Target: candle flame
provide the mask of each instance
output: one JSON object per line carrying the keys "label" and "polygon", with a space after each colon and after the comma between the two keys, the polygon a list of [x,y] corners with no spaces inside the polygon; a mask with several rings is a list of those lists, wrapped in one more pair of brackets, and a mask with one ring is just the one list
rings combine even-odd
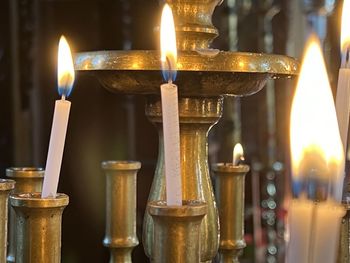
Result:
{"label": "candle flame", "polygon": [[316,36],[311,36],[307,44],[299,77],[293,101],[291,113],[290,134],[290,140],[292,160],[292,169],[293,183],[303,181],[308,181],[312,180],[321,181],[328,186],[330,184],[334,186],[342,177],[342,169],[344,160],[342,144],[339,132],[334,103],[326,69],[321,50],[319,41]]}
{"label": "candle flame", "polygon": [[161,59],[163,78],[167,81],[174,81],[176,77],[177,50],[176,45],[176,37],[174,21],[172,11],[169,5],[165,3],[161,17],[160,36],[161,55]]}
{"label": "candle flame", "polygon": [[350,47],[350,0],[344,0],[342,14],[341,33],[341,49],[343,53],[348,52],[350,52],[348,50]]}
{"label": "candle flame", "polygon": [[238,165],[240,161],[244,160],[244,153],[242,145],[239,143],[238,143],[234,146],[233,155],[233,163],[234,165]]}
{"label": "candle flame", "polygon": [[59,43],[58,52],[58,62],[57,73],[58,91],[59,95],[65,98],[69,96],[71,92],[73,85],[75,77],[74,66],[70,48],[68,43],[65,37],[61,36]]}

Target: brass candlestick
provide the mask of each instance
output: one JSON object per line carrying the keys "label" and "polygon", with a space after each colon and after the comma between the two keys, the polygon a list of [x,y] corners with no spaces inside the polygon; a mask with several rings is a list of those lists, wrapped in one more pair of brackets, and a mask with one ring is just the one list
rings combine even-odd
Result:
{"label": "brass candlestick", "polygon": [[109,161],[101,163],[106,175],[106,232],[103,244],[110,249],[110,263],[132,263],[131,253],[134,247],[136,247],[139,243],[136,233],[136,189],[137,173],[141,166],[141,162],[125,161]]}
{"label": "brass candlestick", "polygon": [[61,263],[61,223],[63,210],[68,205],[69,199],[67,195],[63,194],[57,194],[56,198],[41,198],[41,193],[28,193],[26,194],[14,194],[10,196],[10,203],[16,213],[16,263]]}
{"label": "brass candlestick", "polygon": [[157,201],[148,203],[148,211],[154,222],[154,238],[151,262],[154,263],[200,263],[200,239],[201,223],[207,211],[207,205],[201,201],[183,201],[183,206],[166,206],[165,201]]}
{"label": "brass candlestick", "polygon": [[15,181],[11,180],[0,179],[0,263],[4,263],[6,262],[7,240],[7,236],[8,216],[8,196],[11,190],[13,189],[15,185]]}
{"label": "brass candlestick", "polygon": [[[222,0],[167,0],[173,10],[177,35],[178,59],[177,67],[178,73],[176,81],[179,91],[179,98],[182,181],[183,199],[195,199],[204,200],[208,205],[208,213],[203,222],[201,232],[201,256],[203,262],[210,261],[217,253],[219,239],[217,210],[209,177],[207,145],[207,133],[210,127],[220,118],[222,110],[222,100],[221,96],[227,94],[241,96],[251,95],[261,90],[269,78],[288,77],[298,74],[298,63],[293,59],[287,56],[222,51],[209,49],[210,43],[218,34],[218,30],[213,26],[211,18],[215,8]],[[160,142],[158,161],[149,201],[156,200],[164,200],[164,176],[161,119],[161,110],[159,96],[162,81],[161,73],[160,51],[131,51],[107,51],[85,52],[77,54],[75,58],[75,69],[81,72],[93,73],[104,87],[115,93],[138,94],[149,95],[146,107],[146,114],[158,127]],[[143,243],[147,256],[152,255],[153,225],[150,216],[146,214],[144,224]]]}
{"label": "brass candlestick", "polygon": [[[26,193],[41,192],[44,175],[44,171],[42,168],[28,167],[12,167],[7,169],[6,170],[6,176],[16,181],[15,190],[14,188],[13,193]],[[14,210],[10,205],[9,210],[9,236],[8,240],[9,242],[7,258],[7,262],[11,263],[15,262],[16,244],[16,215]]]}
{"label": "brass candlestick", "polygon": [[229,163],[221,163],[213,165],[212,169],[214,173],[216,182],[215,187],[215,194],[218,206],[220,222],[220,247],[219,245],[220,259],[220,263],[237,263],[239,262],[238,258],[241,254],[246,245],[244,238],[244,209],[245,177],[246,173],[249,171],[249,166],[245,165],[236,165]]}

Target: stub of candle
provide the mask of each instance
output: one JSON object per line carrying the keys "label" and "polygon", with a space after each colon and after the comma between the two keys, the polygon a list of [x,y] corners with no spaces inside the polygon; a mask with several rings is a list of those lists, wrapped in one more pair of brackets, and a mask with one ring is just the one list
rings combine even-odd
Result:
{"label": "stub of candle", "polygon": [[52,197],[56,197],[57,190],[59,179],[63,154],[66,135],[71,104],[71,102],[64,100],[56,100],[53,120],[50,139],[49,147],[45,171],[42,193],[41,197],[44,198]]}
{"label": "stub of candle", "polygon": [[314,206],[313,202],[304,198],[299,198],[301,199],[292,200],[288,213],[289,233],[289,241],[287,249],[286,258],[286,263],[310,263],[309,260],[310,238],[312,226],[312,219]]}
{"label": "stub of candle", "polygon": [[166,197],[167,205],[182,206],[182,191],[181,180],[180,157],[180,139],[178,105],[178,97],[177,86],[168,82],[167,84],[161,85],[161,96],[162,110],[163,126],[164,148],[165,169],[166,183]]}
{"label": "stub of candle", "polygon": [[345,214],[345,210],[342,205],[328,200],[328,201],[315,205],[315,211],[313,221],[313,227],[310,253],[312,253],[310,256],[310,263],[325,263],[336,262],[336,258],[339,247],[338,246],[339,242],[340,228],[342,218]]}

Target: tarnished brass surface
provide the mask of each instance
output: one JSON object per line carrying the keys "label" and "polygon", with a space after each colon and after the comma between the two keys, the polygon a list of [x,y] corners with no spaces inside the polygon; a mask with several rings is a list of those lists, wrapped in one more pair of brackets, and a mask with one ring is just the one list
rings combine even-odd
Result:
{"label": "tarnished brass surface", "polygon": [[[193,51],[183,51],[178,53],[178,61],[177,63],[178,71],[176,82],[178,86],[180,96],[216,96],[227,94],[241,96],[250,95],[255,93],[262,89],[268,79],[272,77],[289,77],[297,74],[298,70],[298,64],[296,60],[287,56],[264,54],[219,51],[217,54],[210,52],[206,54]],[[99,80],[104,87],[113,92],[121,93],[140,94],[160,94],[160,85],[163,81],[160,73],[161,69],[159,51],[97,51],[95,52],[85,52],[76,54],[75,59],[75,69],[79,71],[93,73]]]}
{"label": "tarnished brass surface", "polygon": [[[15,190],[14,188],[13,193],[24,193],[41,192],[44,175],[44,171],[42,168],[28,167],[12,167],[7,169],[6,170],[6,176],[16,181]],[[7,258],[7,262],[15,262],[16,237],[15,232],[16,234],[16,215],[14,210],[10,205],[9,210],[9,236],[8,240],[9,242]]]}
{"label": "tarnished brass surface", "polygon": [[151,258],[151,262],[156,263],[200,263],[200,239],[201,223],[207,211],[207,206],[204,202],[198,201],[183,201],[183,206],[166,206],[165,201],[155,201],[148,204],[148,211],[154,222],[154,250]]}
{"label": "tarnished brass surface", "polygon": [[218,30],[212,25],[212,15],[216,6],[220,4],[222,0],[191,1],[173,0],[168,0],[167,2],[171,7],[173,11],[174,19],[176,25],[177,45],[179,50],[189,50],[203,48],[201,49],[208,48],[214,38],[218,37]]}
{"label": "tarnished brass surface", "polygon": [[220,263],[239,263],[238,258],[246,245],[244,238],[244,204],[245,182],[245,175],[249,170],[249,166],[243,165],[236,166],[230,163],[221,163],[213,165],[212,169],[214,173],[216,182],[215,185],[215,194],[219,212],[220,226],[220,247],[219,245],[220,259]]}
{"label": "tarnished brass surface", "polygon": [[346,210],[346,213],[342,220],[341,226],[340,237],[339,248],[337,258],[337,263],[350,263],[350,204],[343,203]]}
{"label": "tarnished brass surface", "polygon": [[7,240],[7,236],[8,216],[8,196],[10,192],[14,187],[16,182],[12,180],[0,179],[0,263],[6,263]]}
{"label": "tarnished brass surface", "polygon": [[141,166],[141,162],[127,161],[107,161],[102,163],[102,167],[106,175],[106,230],[103,244],[110,249],[110,263],[132,263],[131,252],[139,243],[136,233],[136,203],[137,191],[136,187],[137,177],[137,173]]}
{"label": "tarnished brass surface", "polygon": [[[220,96],[216,98],[179,98],[180,137],[181,163],[182,185],[182,196],[183,200],[200,200],[206,202],[208,206],[208,212],[203,221],[201,227],[201,256],[203,262],[210,260],[217,254],[219,238],[219,224],[218,215],[209,174],[207,146],[207,134],[209,130],[218,120],[222,114],[222,108],[223,100]],[[157,166],[149,197],[149,201],[165,200],[165,185],[163,139],[162,126],[161,103],[159,97],[148,97],[146,108],[146,115],[157,127],[159,135],[159,149]],[[150,257],[152,253],[153,229],[153,221],[147,213],[144,218],[143,237],[143,243],[146,254]]]}
{"label": "tarnished brass surface", "polygon": [[63,194],[57,194],[56,198],[41,198],[41,193],[28,193],[26,194],[14,194],[10,195],[10,203],[16,213],[16,241],[17,245],[16,254],[16,263],[61,263],[61,223],[63,210],[68,205],[69,199],[67,195]]}

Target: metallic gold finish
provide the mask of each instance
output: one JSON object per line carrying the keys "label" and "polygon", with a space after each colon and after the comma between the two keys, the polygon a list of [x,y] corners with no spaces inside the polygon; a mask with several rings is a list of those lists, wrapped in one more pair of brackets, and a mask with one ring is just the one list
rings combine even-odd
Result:
{"label": "metallic gold finish", "polygon": [[350,204],[343,203],[346,210],[346,213],[342,220],[340,233],[340,237],[339,248],[337,258],[337,263],[349,263],[350,261]]}
{"label": "metallic gold finish", "polygon": [[166,206],[165,201],[156,201],[148,204],[148,211],[154,222],[154,247],[151,262],[154,263],[200,263],[200,235],[201,223],[207,211],[207,206],[204,202],[198,201],[184,201],[182,206]]}
{"label": "metallic gold finish", "polygon": [[230,163],[221,163],[213,165],[212,169],[214,173],[216,182],[215,187],[215,194],[219,212],[220,226],[220,247],[219,245],[220,259],[220,263],[239,263],[238,259],[246,245],[244,238],[244,204],[245,182],[245,175],[249,170],[249,166],[245,165],[241,165],[237,166]]}
{"label": "metallic gold finish", "polygon": [[[180,96],[216,96],[227,94],[240,96],[251,95],[261,90],[269,78],[290,77],[298,73],[298,64],[296,60],[287,56],[264,54],[220,51],[216,55],[215,51],[200,52],[192,51],[183,51],[178,53],[178,59],[177,66],[179,71],[177,76],[176,83],[178,86]],[[85,52],[76,54],[75,59],[75,69],[82,72],[89,72],[94,74],[105,88],[116,93],[139,94],[159,94],[160,90],[159,86],[163,81],[160,73],[161,69],[159,51],[99,51],[95,52]]]}
{"label": "metallic gold finish", "polygon": [[7,236],[8,216],[8,196],[10,192],[14,187],[15,185],[15,181],[11,180],[0,179],[0,263],[6,263],[7,240]]}
{"label": "metallic gold finish", "polygon": [[[182,196],[183,200],[200,200],[207,203],[208,207],[208,211],[201,225],[201,256],[203,262],[211,260],[217,254],[219,238],[219,224],[218,215],[209,174],[207,146],[207,134],[210,128],[218,121],[222,114],[222,108],[223,100],[220,96],[216,98],[179,98],[180,137],[181,163],[182,185]],[[149,197],[149,201],[165,200],[165,185],[163,139],[162,125],[161,104],[159,97],[148,97],[146,108],[146,115],[157,127],[159,135],[159,149],[157,166]],[[152,253],[153,231],[153,222],[150,216],[146,213],[144,218],[143,237],[143,243],[146,254],[150,257]]]}
{"label": "metallic gold finish", "polygon": [[108,161],[102,163],[102,167],[106,175],[106,230],[105,237],[103,241],[104,246],[109,247],[111,255],[109,263],[132,263],[131,252],[139,243],[136,233],[136,192],[137,173],[141,166],[141,162],[127,161]]}
{"label": "metallic gold finish", "polygon": [[16,213],[16,241],[17,245],[16,254],[16,263],[61,263],[61,223],[63,210],[68,205],[69,199],[67,195],[63,194],[57,194],[56,198],[41,198],[41,193],[28,193],[26,194],[14,194],[10,196],[10,203]]}
{"label": "metallic gold finish", "polygon": [[[28,167],[12,167],[7,169],[6,170],[6,176],[16,181],[15,190],[14,188],[13,193],[26,193],[41,192],[44,175],[44,171],[42,168]],[[10,205],[9,210],[9,236],[8,240],[9,242],[7,258],[7,262],[15,262],[16,238],[16,215],[14,210]]]}

